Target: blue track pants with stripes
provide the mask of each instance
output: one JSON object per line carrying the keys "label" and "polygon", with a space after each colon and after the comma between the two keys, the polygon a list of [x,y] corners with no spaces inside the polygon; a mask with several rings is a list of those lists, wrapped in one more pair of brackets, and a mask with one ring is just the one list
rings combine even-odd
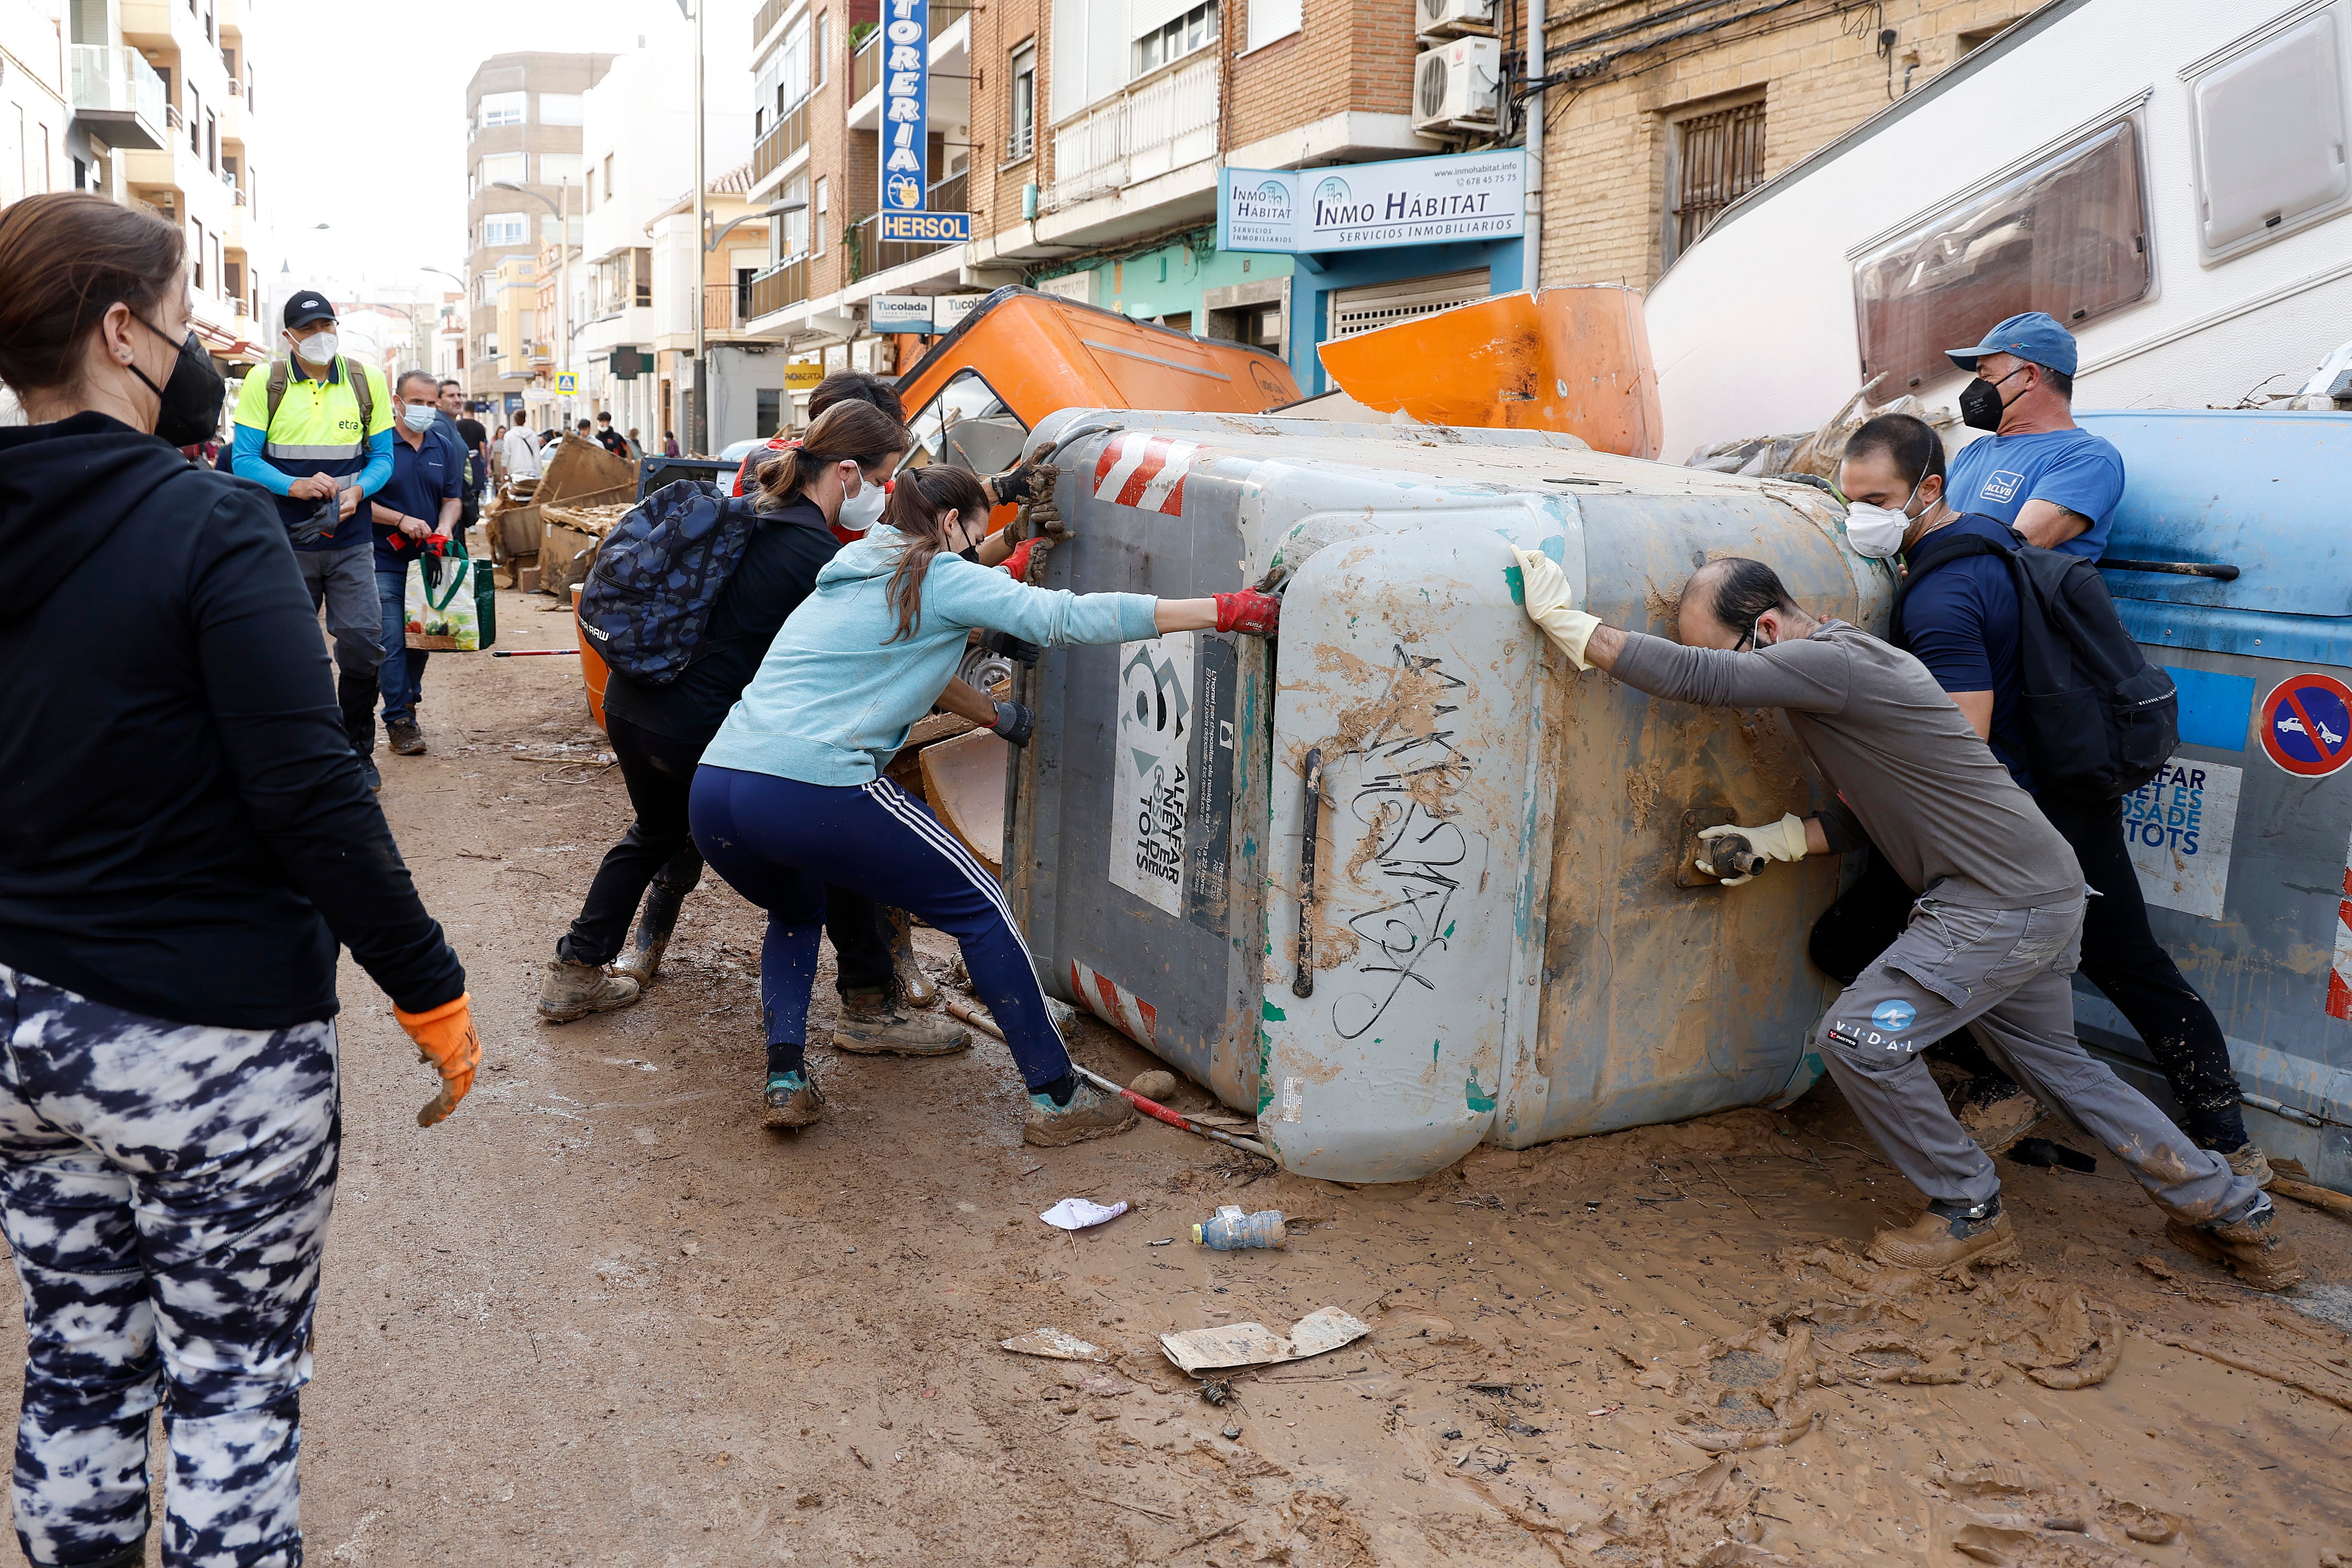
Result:
{"label": "blue track pants with stripes", "polygon": [[769,1043],[805,1044],[808,1005],[816,975],[827,882],[852,889],[885,906],[904,909],[958,939],[975,989],[1003,1031],[1028,1088],[1035,1090],[1068,1074],[1069,1060],[1004,896],[994,877],[918,801],[884,778],[858,786],[825,786],[704,763],[697,772],[689,812],[694,839],[710,868],[770,916],[761,963],[762,1004]]}

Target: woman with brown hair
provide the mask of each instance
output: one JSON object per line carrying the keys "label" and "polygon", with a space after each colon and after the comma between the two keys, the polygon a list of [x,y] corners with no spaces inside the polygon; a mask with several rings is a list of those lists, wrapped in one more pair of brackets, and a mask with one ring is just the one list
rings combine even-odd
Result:
{"label": "woman with brown hair", "polygon": [[182,235],[173,226],[90,195],[58,192],[0,209],[0,372],[32,423],[0,434],[0,1217],[25,1296],[28,1346],[12,1499],[17,1538],[32,1563],[132,1565],[145,1561],[149,1419],[163,1402],[170,1452],[163,1562],[293,1566],[300,1562],[298,1419],[340,1142],[335,978],[337,944],[348,944],[443,1079],[419,1122],[437,1122],[467,1091],[479,1059],[461,964],[422,905],[343,731],[319,626],[271,497],[257,486],[188,464],[177,450],[215,428],[226,389],[191,325]]}
{"label": "woman with brown hair", "polygon": [[[769,1056],[765,1101],[769,1126],[795,1128],[819,1120],[824,1101],[804,1064],[807,1012],[828,882],[913,913],[958,938],[975,987],[1003,1029],[1028,1088],[1024,1139],[1055,1146],[1117,1131],[1133,1120],[1128,1105],[1077,1081],[1005,899],[994,878],[922,806],[880,773],[961,658],[970,631],[991,628],[1041,646],[1118,643],[1185,629],[1273,635],[1277,601],[1248,590],[1183,601],[1126,594],[1076,595],[1036,588],[959,556],[987,526],[988,494],[971,472],[936,465],[899,472],[880,524],[836,555],[772,644],[757,675],[703,755],[691,796],[694,838],[713,869],[770,915],[761,972]],[[814,463],[806,447],[770,465],[800,479]],[[863,486],[865,476],[835,463],[842,482]]]}

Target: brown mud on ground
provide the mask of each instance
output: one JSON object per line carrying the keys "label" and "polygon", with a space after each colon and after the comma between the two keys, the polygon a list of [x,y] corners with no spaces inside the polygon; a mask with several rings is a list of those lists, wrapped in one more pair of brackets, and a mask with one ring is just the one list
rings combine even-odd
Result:
{"label": "brown mud on ground", "polygon": [[[1517,1152],[1486,1151],[1428,1182],[1357,1190],[1297,1179],[1158,1124],[1066,1151],[1022,1146],[1017,1082],[1001,1046],[931,1062],[816,1055],[832,1105],[824,1125],[783,1138],[759,1128],[758,917],[712,879],[689,901],[660,983],[636,1009],[554,1028],[531,1016],[539,970],[626,812],[617,773],[515,757],[593,756],[570,661],[436,658],[425,678],[426,758],[383,758],[385,806],[428,900],[467,959],[488,1058],[475,1096],[439,1129],[413,1125],[431,1084],[362,974],[343,972],[346,1143],[306,1410],[303,1485],[310,1561],[325,1568],[470,1563],[1226,1566],[1960,1564],[2320,1567],[2352,1551],[2352,1339],[2309,1312],[2352,1312],[2352,1226],[2282,1205],[2317,1280],[2292,1302],[2251,1292],[2166,1244],[2159,1215],[2105,1162],[2094,1177],[2001,1165],[2026,1263],[1947,1286],[1863,1261],[1854,1246],[1917,1205],[1827,1092],[1782,1117],[1750,1111]],[[1156,1349],[1159,1331],[1253,1320],[1278,1330],[1327,1305],[1361,1315],[1370,1336],[1319,1359],[1206,1383],[1180,1374]],[[1183,1237],[1223,1202],[1293,1215],[1286,1251],[1213,1254]],[[1014,1357],[997,1342],[1047,1326],[1109,1351],[1107,1366]],[[502,595],[509,646],[568,647],[570,621]],[[1035,1217],[1057,1198],[1133,1205],[1110,1225],[1067,1237]],[[1090,1023],[1074,1044],[1082,1059],[1125,1081],[1150,1059]]]}

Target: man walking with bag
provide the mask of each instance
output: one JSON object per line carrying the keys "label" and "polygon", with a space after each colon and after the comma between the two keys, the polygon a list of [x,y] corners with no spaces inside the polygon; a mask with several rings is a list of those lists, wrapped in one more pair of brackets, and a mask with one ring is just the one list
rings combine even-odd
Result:
{"label": "man walking with bag", "polygon": [[[380,680],[383,720],[391,751],[397,755],[420,755],[428,749],[415,717],[428,653],[406,647],[407,594],[411,563],[426,558],[428,538],[448,536],[459,527],[467,458],[438,405],[439,387],[426,372],[413,369],[400,377],[392,477],[374,500],[374,577],[381,607],[383,658]],[[441,571],[457,570],[455,558],[441,563]]]}
{"label": "man walking with bag", "polygon": [[301,290],[288,300],[283,316],[288,355],[244,381],[234,417],[233,472],[272,491],[315,608],[323,605],[338,671],[338,694],[344,727],[369,789],[382,787],[372,756],[382,627],[370,557],[371,497],[392,474],[392,400],[380,370],[340,356],[334,308],[316,290]]}

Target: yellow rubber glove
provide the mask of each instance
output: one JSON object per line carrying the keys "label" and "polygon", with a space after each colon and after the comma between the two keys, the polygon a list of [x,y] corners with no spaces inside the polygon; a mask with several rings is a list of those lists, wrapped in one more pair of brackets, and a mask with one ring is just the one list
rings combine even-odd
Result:
{"label": "yellow rubber glove", "polygon": [[417,1114],[418,1126],[426,1128],[445,1119],[467,1094],[480,1062],[480,1047],[470,1012],[469,992],[454,1000],[422,1014],[410,1014],[395,1009],[395,1017],[420,1049],[420,1061],[437,1067],[443,1079],[440,1090]]}
{"label": "yellow rubber glove", "polygon": [[1528,616],[1581,672],[1591,668],[1584,657],[1586,646],[1594,629],[1601,625],[1599,618],[1572,606],[1572,592],[1559,564],[1540,552],[1513,549],[1521,569],[1525,606]]}
{"label": "yellow rubber glove", "polygon": [[[1803,820],[1794,814],[1787,814],[1776,823],[1756,826],[1723,826],[1702,829],[1698,835],[1701,857],[1707,854],[1710,840],[1735,834],[1748,840],[1752,848],[1774,861],[1794,862],[1806,857],[1807,842]],[[1707,876],[1717,875],[1708,858],[1695,858],[1695,864]],[[1752,874],[1724,879],[1722,886],[1740,886],[1754,879]]]}

